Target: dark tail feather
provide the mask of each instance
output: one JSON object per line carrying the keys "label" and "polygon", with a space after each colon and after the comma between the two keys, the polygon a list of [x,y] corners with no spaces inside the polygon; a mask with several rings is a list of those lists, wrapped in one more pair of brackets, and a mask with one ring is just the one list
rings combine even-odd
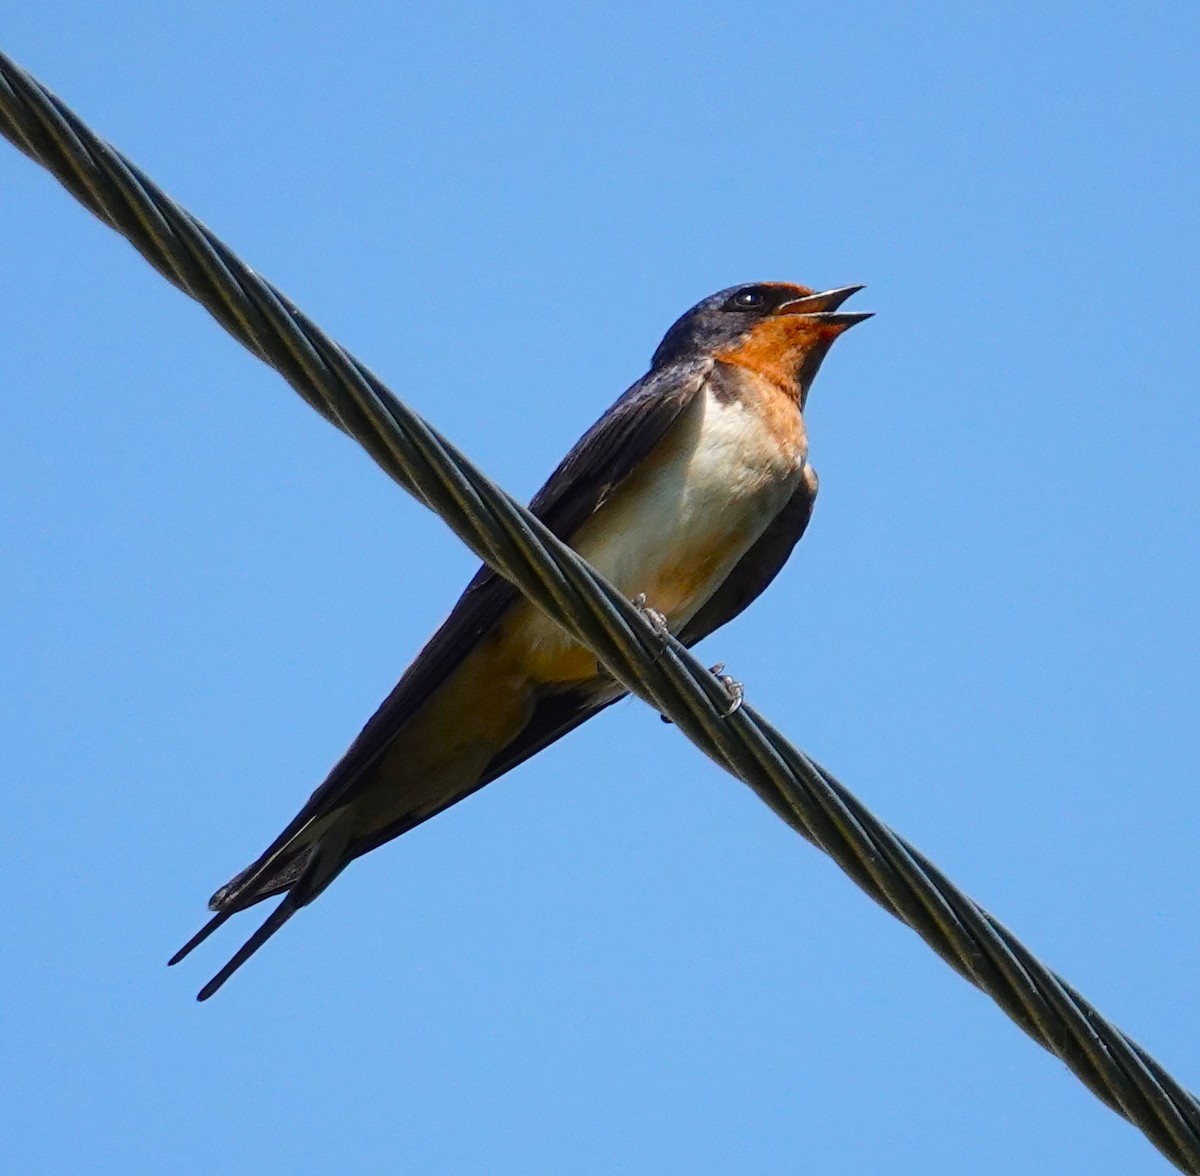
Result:
{"label": "dark tail feather", "polygon": [[219,889],[209,900],[209,909],[215,911],[240,911],[289,888],[304,871],[310,858],[313,846],[302,845],[283,855],[277,854],[274,859],[256,861]]}
{"label": "dark tail feather", "polygon": [[[294,913],[317,897],[349,863],[355,855],[350,849],[351,840],[349,823],[328,832],[322,842],[317,843],[306,856],[297,875],[293,876],[291,866],[287,871],[292,880],[287,894],[275,909],[221,970],[198,992],[198,1001],[207,1000],[270,938],[275,934]],[[237,897],[230,896],[228,907],[217,914],[195,939],[198,943],[228,917],[259,900],[262,894],[240,892]]]}
{"label": "dark tail feather", "polygon": [[[229,961],[198,993],[197,1001],[206,1001],[273,935],[278,931],[298,908],[290,893],[275,909],[263,923]],[[209,930],[233,913],[229,911],[217,915],[197,938],[197,942],[205,936]]]}
{"label": "dark tail feather", "polygon": [[253,885],[248,885],[255,867],[248,868],[215,894],[208,905],[217,913],[182,947],[168,961],[168,967],[177,964],[208,938],[232,916],[290,887],[302,873],[307,861],[298,854],[267,879],[255,879]]}
{"label": "dark tail feather", "polygon": [[182,960],[204,941],[235,913],[232,908],[218,913],[211,919],[181,948],[168,960],[168,966],[173,966]]}

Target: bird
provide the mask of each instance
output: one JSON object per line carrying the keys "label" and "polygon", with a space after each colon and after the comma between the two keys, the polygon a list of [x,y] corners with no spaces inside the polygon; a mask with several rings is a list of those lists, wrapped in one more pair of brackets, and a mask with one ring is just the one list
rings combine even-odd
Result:
{"label": "bird", "polygon": [[[773,280],[729,287],[703,299],[672,324],[652,356],[648,372],[619,397],[574,446],[530,502],[531,513],[689,648],[744,610],[776,577],[807,527],[818,490],[803,415],[812,381],[835,338],[872,314],[838,309],[862,285],[826,290]],[[174,966],[232,916],[279,894],[281,902],[197,995],[206,1001],[298,910],[312,901],[354,860],[411,830],[514,768],[626,694],[591,653],[521,595],[508,581],[484,564],[469,583],[451,612],[310,799],[259,857],[211,896],[212,918],[168,962]]]}

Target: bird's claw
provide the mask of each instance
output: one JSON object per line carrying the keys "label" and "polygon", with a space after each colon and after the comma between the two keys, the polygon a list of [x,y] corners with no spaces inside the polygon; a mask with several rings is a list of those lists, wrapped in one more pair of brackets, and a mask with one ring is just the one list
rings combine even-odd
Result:
{"label": "bird's claw", "polygon": [[729,718],[741,708],[744,702],[745,694],[744,685],[729,675],[723,673],[726,663],[718,663],[710,668],[710,672],[715,676],[725,691],[728,702],[728,708],[721,714],[721,718]]}
{"label": "bird's claw", "polygon": [[643,614],[661,643],[660,655],[666,648],[670,633],[669,627],[665,615],[648,604],[645,593],[639,593],[632,601],[633,605]]}
{"label": "bird's claw", "polygon": [[[723,673],[726,663],[717,663],[710,668],[709,672],[715,676],[725,692],[728,704],[726,709],[719,715],[723,719],[727,719],[737,712],[743,705],[745,698],[744,685],[729,675]],[[668,716],[659,714],[661,721],[668,724],[673,722]]]}

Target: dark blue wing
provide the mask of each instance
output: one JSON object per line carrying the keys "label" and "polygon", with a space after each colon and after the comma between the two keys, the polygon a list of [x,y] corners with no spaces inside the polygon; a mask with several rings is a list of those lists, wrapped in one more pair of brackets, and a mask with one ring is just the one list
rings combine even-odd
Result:
{"label": "dark blue wing", "polygon": [[[351,802],[375,782],[373,769],[403,726],[518,599],[518,593],[507,581],[485,566],[476,574],[449,615],[311,798],[260,858],[215,894],[209,905],[221,913],[235,911],[289,887],[302,869],[307,846],[301,836],[308,824]],[[530,503],[530,509],[560,538],[567,541],[661,439],[704,383],[710,361],[653,371],[626,391],[574,447]],[[556,713],[565,704],[548,701],[549,710],[535,715],[532,726],[496,758],[504,766],[489,767],[478,788],[588,717],[572,713],[565,722]],[[414,820],[401,822],[352,847],[355,857],[418,824]]]}

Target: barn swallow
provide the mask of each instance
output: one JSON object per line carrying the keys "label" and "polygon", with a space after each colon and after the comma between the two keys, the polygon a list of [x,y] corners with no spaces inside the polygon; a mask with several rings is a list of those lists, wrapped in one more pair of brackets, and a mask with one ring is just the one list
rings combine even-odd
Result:
{"label": "barn swallow", "polygon": [[[871,316],[838,309],[861,285],[819,292],[803,286],[775,282],[738,285],[705,298],[674,323],[653,355],[648,373],[624,393],[574,447],[529,504],[534,515],[631,599],[641,599],[689,647],[741,612],[774,580],[807,526],[817,491],[803,416],[808,390],[831,344],[847,328]],[[351,861],[415,827],[509,771],[625,694],[594,656],[486,565],[475,575],[445,621],[307,803],[258,859],[215,893],[208,905],[215,915],[169,962],[177,963],[230,917],[274,895],[285,895],[268,918],[197,996],[206,1000],[301,907],[315,899]]]}

